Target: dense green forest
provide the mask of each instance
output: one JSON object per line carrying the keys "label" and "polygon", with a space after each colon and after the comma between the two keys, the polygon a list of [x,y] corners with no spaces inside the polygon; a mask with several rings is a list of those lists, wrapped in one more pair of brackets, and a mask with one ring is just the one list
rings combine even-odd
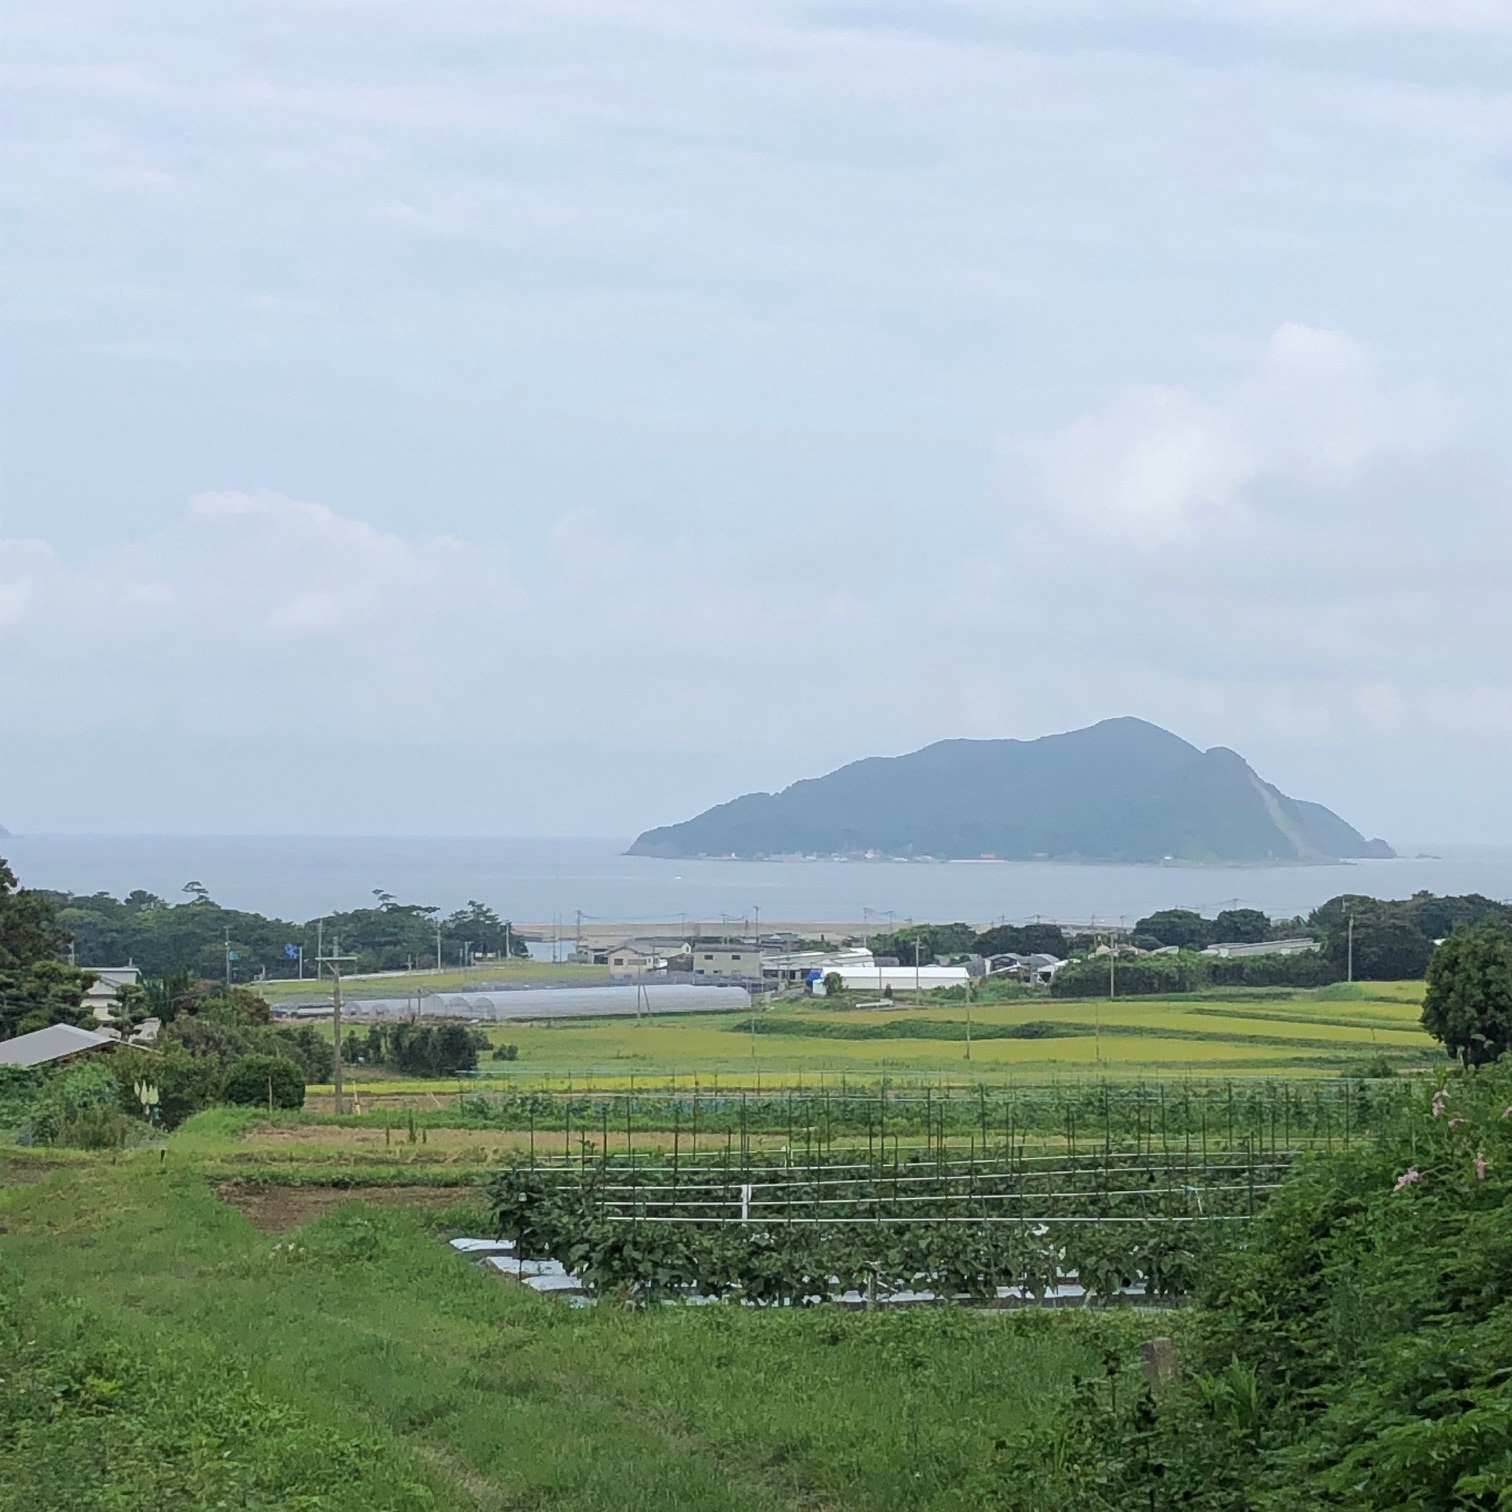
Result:
{"label": "dense green forest", "polygon": [[239,983],[259,978],[296,976],[302,949],[305,975],[314,976],[318,950],[339,947],[349,971],[401,970],[410,965],[434,967],[438,960],[453,967],[468,957],[529,954],[510,923],[477,901],[446,916],[434,907],[400,903],[384,892],[375,892],[375,905],[298,923],[222,907],[191,884],[189,899],[175,904],[139,889],[121,900],[104,893],[85,895],[55,892],[32,894],[49,904],[79,963],[97,966],[135,964],[152,977],[182,971],[196,977],[228,979]]}

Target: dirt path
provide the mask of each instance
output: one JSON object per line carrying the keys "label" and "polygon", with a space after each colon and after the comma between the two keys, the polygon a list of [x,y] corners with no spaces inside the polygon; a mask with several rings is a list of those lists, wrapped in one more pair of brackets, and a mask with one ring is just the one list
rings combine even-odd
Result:
{"label": "dirt path", "polygon": [[239,1209],[262,1233],[285,1233],[345,1203],[358,1202],[366,1204],[413,1207],[438,1212],[457,1205],[478,1191],[473,1186],[445,1187],[379,1186],[365,1187],[301,1186],[267,1185],[253,1182],[235,1181],[220,1183],[216,1195]]}

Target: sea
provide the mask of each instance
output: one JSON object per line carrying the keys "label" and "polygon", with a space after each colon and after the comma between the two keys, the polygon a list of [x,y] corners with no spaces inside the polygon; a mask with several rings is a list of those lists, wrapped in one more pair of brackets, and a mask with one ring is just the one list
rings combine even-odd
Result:
{"label": "sea", "polygon": [[1421,890],[1512,898],[1512,851],[1478,851],[1318,866],[1148,866],[997,862],[668,860],[627,856],[625,839],[61,835],[29,834],[0,839],[0,850],[25,885],[85,894],[103,890],[119,897],[141,888],[174,902],[185,898],[187,885],[198,882],[220,904],[299,922],[372,903],[377,893],[450,911],[476,899],[509,918],[567,940],[581,924],[670,924],[749,928],[803,922],[865,923],[875,930],[916,921],[1126,923],[1160,908],[1183,907],[1210,914],[1222,908],[1255,907],[1274,917],[1300,915],[1341,892],[1400,898]]}

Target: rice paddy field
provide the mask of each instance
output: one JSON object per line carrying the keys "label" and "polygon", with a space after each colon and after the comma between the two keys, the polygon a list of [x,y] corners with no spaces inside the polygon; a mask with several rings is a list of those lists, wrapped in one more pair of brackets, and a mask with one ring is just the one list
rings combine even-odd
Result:
{"label": "rice paddy field", "polygon": [[[1384,1068],[1406,1072],[1435,1065],[1443,1052],[1420,1027],[1422,982],[1339,985],[1314,991],[1238,990],[1165,999],[1079,1000],[1039,996],[996,1004],[924,1003],[833,1009],[822,999],[782,999],[762,1012],[520,1023],[487,1027],[492,1043],[516,1045],[519,1058],[506,1063],[483,1057],[473,1082],[488,1087],[650,1089],[652,1085],[805,1089],[845,1081],[910,1080],[967,1085],[1062,1079],[1338,1077]],[[433,1099],[458,1093],[457,1081],[403,1081],[353,1066],[346,1086],[373,1105],[395,1098]],[[311,1089],[312,1107],[328,1107],[329,1089]]]}

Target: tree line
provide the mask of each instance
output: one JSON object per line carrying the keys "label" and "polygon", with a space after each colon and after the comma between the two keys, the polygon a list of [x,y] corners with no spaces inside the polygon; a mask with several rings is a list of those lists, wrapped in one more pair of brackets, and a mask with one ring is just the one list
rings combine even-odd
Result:
{"label": "tree line", "polygon": [[382,890],[374,890],[375,904],[300,923],[221,906],[197,883],[189,883],[185,900],[173,903],[140,889],[119,900],[107,893],[34,892],[31,907],[46,910],[78,960],[96,965],[137,964],[149,977],[185,972],[194,977],[228,979],[234,983],[261,977],[295,977],[302,950],[305,975],[315,976],[318,951],[339,945],[348,971],[402,970],[409,966],[457,966],[469,955],[525,957],[529,950],[509,921],[478,900],[445,916],[435,906],[401,903]]}

